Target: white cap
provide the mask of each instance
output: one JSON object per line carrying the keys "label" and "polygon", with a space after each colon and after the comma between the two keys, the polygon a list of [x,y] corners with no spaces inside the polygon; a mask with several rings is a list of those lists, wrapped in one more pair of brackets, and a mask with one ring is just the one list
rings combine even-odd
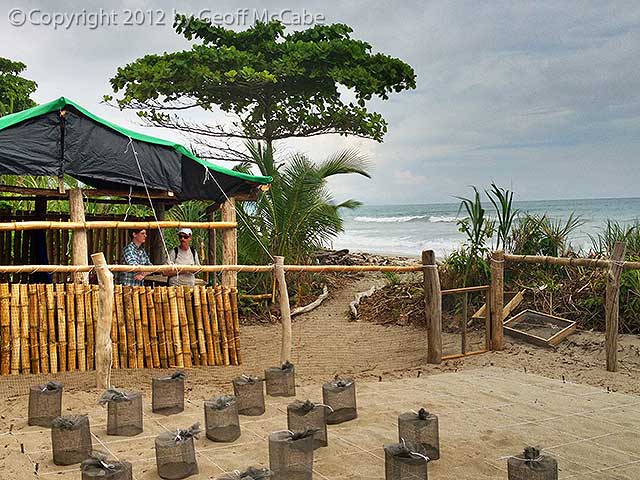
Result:
{"label": "white cap", "polygon": [[185,234],[191,236],[192,234],[192,230],[189,228],[181,228],[180,230],[179,228],[178,234]]}

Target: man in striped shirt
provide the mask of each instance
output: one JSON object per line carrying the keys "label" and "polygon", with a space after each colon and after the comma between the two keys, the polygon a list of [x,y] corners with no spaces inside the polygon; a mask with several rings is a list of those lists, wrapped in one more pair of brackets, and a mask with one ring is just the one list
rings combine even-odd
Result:
{"label": "man in striped shirt", "polygon": [[[136,229],[131,231],[132,241],[124,247],[122,254],[122,260],[125,265],[152,265],[149,257],[143,247],[147,237],[147,233],[145,229]],[[120,283],[127,286],[142,286],[144,278],[147,274],[143,272],[122,272],[120,278]]]}

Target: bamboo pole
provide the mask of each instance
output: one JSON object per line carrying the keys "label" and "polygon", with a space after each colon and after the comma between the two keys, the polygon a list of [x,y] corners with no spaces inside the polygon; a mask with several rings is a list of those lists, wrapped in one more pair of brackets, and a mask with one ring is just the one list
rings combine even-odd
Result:
{"label": "bamboo pole", "polygon": [[497,251],[492,253],[491,264],[491,299],[490,306],[491,328],[491,350],[499,351],[504,349],[503,311],[504,301],[504,267],[505,257],[503,251]]}
{"label": "bamboo pole", "polygon": [[202,307],[201,303],[200,286],[194,286],[192,295],[195,321],[199,352],[200,354],[198,359],[199,365],[214,365],[208,362],[208,359],[205,334],[205,330],[203,322]]}
{"label": "bamboo pole", "polygon": [[120,368],[126,368],[130,367],[128,362],[129,356],[129,343],[134,341],[133,337],[128,338],[128,332],[129,330],[124,311],[124,297],[123,286],[119,284],[114,285],[115,301],[116,318],[118,326],[118,347]]}
{"label": "bamboo pole", "polygon": [[76,329],[75,308],[75,284],[66,284],[67,293],[66,294],[67,331],[68,349],[68,363],[69,371],[73,371],[78,368],[77,357]]}
{"label": "bamboo pole", "polygon": [[153,360],[151,350],[151,344],[148,306],[147,297],[147,291],[146,287],[136,287],[139,288],[139,293],[141,316],[142,330],[144,346],[144,350],[145,364],[146,368],[153,368]]}
{"label": "bamboo pole", "polygon": [[214,350],[214,365],[224,365],[224,363],[221,345],[221,339],[220,328],[218,320],[216,296],[215,293],[218,286],[212,288],[206,288],[205,292],[207,296],[209,313],[209,318],[211,323],[212,339]]}
{"label": "bamboo pole", "polygon": [[55,296],[53,286],[52,284],[45,285],[46,309],[46,314],[48,330],[49,361],[49,364],[51,373],[57,373],[59,369],[58,364],[56,331],[55,322]]}
{"label": "bamboo pole", "polygon": [[284,257],[280,256],[275,256],[275,274],[278,285],[279,298],[281,315],[282,328],[281,363],[292,360],[291,359],[292,330],[289,298],[285,275],[284,262]]}
{"label": "bamboo pole", "polygon": [[152,367],[157,368],[161,366],[160,362],[158,344],[158,334],[156,314],[154,298],[154,292],[152,287],[146,287],[146,298],[149,323],[149,330],[151,349]]}
{"label": "bamboo pole", "polygon": [[77,353],[78,369],[82,372],[86,371],[86,342],[85,338],[86,330],[85,305],[84,296],[84,285],[80,283],[76,283],[75,286],[76,322],[76,333]]}
{"label": "bamboo pole", "polygon": [[236,349],[235,340],[236,334],[235,330],[230,297],[231,287],[223,287],[223,301],[226,325],[227,327],[227,334],[229,345],[230,361],[232,365],[239,365]]}
{"label": "bamboo pole", "polygon": [[242,358],[240,338],[240,326],[238,306],[238,293],[237,288],[232,288],[230,294],[232,314],[233,318],[234,328],[235,335],[234,340],[236,351],[237,364],[240,365],[242,364]]}
{"label": "bamboo pole", "polygon": [[[211,323],[207,298],[207,286],[196,286],[194,292],[194,300],[197,296],[199,299],[200,320],[203,325],[206,347],[205,349],[206,353],[207,365],[211,366],[216,365],[214,345]],[[196,304],[196,318],[198,318],[198,307]]]}
{"label": "bamboo pole", "polygon": [[466,355],[467,349],[467,333],[468,311],[468,300],[469,302],[468,295],[470,295],[466,292],[462,294],[463,309],[462,307],[462,318],[460,326],[461,330],[461,353]]}
{"label": "bamboo pole", "polygon": [[164,328],[166,337],[166,345],[169,365],[173,367],[177,366],[173,336],[173,317],[171,311],[171,306],[169,303],[168,293],[169,295],[168,287],[157,287],[160,289],[162,302],[162,316],[164,324]]}
{"label": "bamboo pole", "polygon": [[40,367],[41,373],[50,373],[49,358],[48,329],[48,323],[46,305],[46,300],[44,284],[37,284],[36,286],[38,321],[39,344],[40,358]]}
{"label": "bamboo pole", "polygon": [[[221,234],[222,246],[222,264],[232,265],[237,263],[237,228],[223,230]],[[224,222],[236,223],[236,217],[235,200],[232,198],[224,202],[221,207],[221,220]],[[221,282],[224,286],[233,287],[237,287],[237,274],[234,272],[223,272]]]}
{"label": "bamboo pole", "polygon": [[610,267],[607,275],[605,313],[606,327],[605,337],[606,357],[606,365],[607,371],[615,372],[618,368],[617,361],[618,341],[619,319],[619,301],[620,279],[622,271],[622,263],[624,259],[626,244],[623,242],[616,242],[612,251]]}
{"label": "bamboo pole", "polygon": [[194,365],[201,365],[200,355],[198,347],[198,343],[193,308],[193,293],[192,289],[186,286],[183,286],[185,310],[186,310],[187,322],[190,341],[190,350],[192,354]]}
{"label": "bamboo pole", "polygon": [[[72,238],[72,257],[74,265],[88,265],[88,248],[87,227],[75,229]],[[71,223],[85,224],[85,213],[82,192],[81,188],[69,189],[69,210]],[[85,273],[78,273],[74,274],[74,283],[88,283],[88,275]],[[83,367],[86,366],[86,360],[80,360],[80,370],[84,372]],[[84,351],[78,353],[84,354]]]}
{"label": "bamboo pole", "polygon": [[95,361],[95,348],[94,315],[94,311],[97,317],[97,308],[94,310],[93,305],[93,285],[87,285],[84,286],[84,302],[85,308],[86,330],[86,366],[87,370],[94,370]]}
{"label": "bamboo pole", "polygon": [[440,364],[442,360],[442,297],[438,270],[435,258],[435,252],[431,250],[422,251],[423,286],[424,294],[425,316],[427,324],[428,333],[427,340],[427,362],[433,364]]}
{"label": "bamboo pole", "polygon": [[[175,356],[175,362],[177,367],[185,367],[185,357],[183,354],[183,349],[182,345],[179,319],[178,300],[176,294],[176,287],[167,287],[167,293],[169,304],[171,324],[173,344],[173,348]],[[186,341],[188,347],[188,338]]]}
{"label": "bamboo pole", "polygon": [[[120,363],[120,356],[118,344],[118,326],[116,306],[115,293],[114,291],[114,299],[112,309],[112,324],[111,331],[112,353],[112,368],[121,368]],[[100,291],[99,286],[96,294],[99,302]],[[98,307],[94,310],[99,313]],[[97,333],[97,322],[96,324],[96,335]],[[107,261],[106,257],[104,261]]]}
{"label": "bamboo pole", "polygon": [[28,285],[19,283],[21,328],[21,343],[22,373],[33,373],[31,367],[30,331],[29,312],[29,306]]}
{"label": "bamboo pole", "polygon": [[124,319],[126,328],[127,344],[127,362],[128,368],[138,368],[137,348],[138,348],[134,322],[133,287],[127,286],[123,286],[122,291],[123,291],[124,307]]}
{"label": "bamboo pole", "polygon": [[4,222],[0,223],[0,231],[14,231],[18,232],[34,230],[87,230],[110,229],[126,230],[139,229],[163,229],[186,228],[219,229],[224,230],[235,229],[237,225],[236,221],[208,222],[154,221],[135,221],[131,222],[117,221],[81,221],[72,219],[71,221],[18,221]]}
{"label": "bamboo pole", "polygon": [[[505,261],[513,263],[523,263],[545,265],[551,265],[575,267],[610,268],[612,261],[609,259],[596,259],[582,258],[560,257],[540,256],[520,255],[504,254]],[[640,269],[640,261],[623,261],[622,270],[636,270]]]}
{"label": "bamboo pole", "polygon": [[141,315],[140,300],[140,286],[132,286],[133,310],[135,331],[137,364],[137,368],[144,368],[145,364],[145,357],[144,332]]}
{"label": "bamboo pole", "polygon": [[65,292],[65,284],[55,284],[55,294],[57,315],[58,333],[58,347],[59,367],[59,371],[63,372],[68,370],[67,339],[66,325]]}
{"label": "bamboo pole", "polygon": [[182,343],[183,366],[189,368],[192,366],[190,339],[188,321],[185,305],[184,290],[182,287],[168,287],[175,289],[177,300],[178,318]]}
{"label": "bamboo pole", "polygon": [[218,285],[215,289],[216,317],[218,322],[218,326],[220,334],[221,356],[223,366],[230,365],[229,345],[227,336],[226,319],[224,313],[222,286]]}
{"label": "bamboo pole", "polygon": [[306,272],[323,273],[348,272],[393,272],[398,273],[419,272],[423,270],[423,267],[419,265],[400,266],[380,265],[284,265],[285,272],[298,272],[302,271]]}
{"label": "bamboo pole", "polygon": [[11,371],[12,376],[20,373],[21,349],[20,324],[20,299],[19,284],[11,284],[11,303],[10,318],[12,337]]}
{"label": "bamboo pole", "polygon": [[168,345],[164,324],[164,320],[162,308],[162,298],[161,291],[159,287],[152,288],[156,321],[158,334],[158,348],[159,360],[161,368],[169,368],[167,347]]}
{"label": "bamboo pole", "polygon": [[37,299],[37,292],[35,284],[28,284],[28,312],[30,329],[30,333],[29,337],[30,345],[31,373],[35,373],[37,374],[41,373],[40,367],[39,348],[38,316]]}
{"label": "bamboo pole", "polygon": [[114,292],[113,275],[107,268],[106,260],[102,251],[92,255],[92,261],[97,266],[96,270],[100,287],[99,304],[99,309],[97,317],[96,340],[96,355],[95,359],[96,369],[96,386],[100,389],[105,389],[110,388],[111,384],[110,380],[112,361],[112,344],[110,333],[113,321]]}
{"label": "bamboo pole", "polygon": [[11,342],[10,301],[9,285],[3,282],[0,286],[0,375],[9,375],[11,370]]}

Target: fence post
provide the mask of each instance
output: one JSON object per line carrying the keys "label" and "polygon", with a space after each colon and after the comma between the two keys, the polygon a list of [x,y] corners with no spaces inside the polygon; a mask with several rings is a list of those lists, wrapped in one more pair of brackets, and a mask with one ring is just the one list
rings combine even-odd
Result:
{"label": "fence post", "polygon": [[113,311],[114,295],[114,290],[113,273],[108,269],[105,257],[102,251],[91,255],[93,262],[96,266],[97,275],[99,284],[99,303],[98,316],[96,325],[95,348],[96,384],[97,388],[102,389],[106,389],[110,387],[110,377],[112,362],[112,352],[111,331]]}
{"label": "fence post", "polygon": [[[222,264],[237,264],[237,228],[226,228],[221,231],[222,247]],[[221,207],[221,221],[226,222],[236,222],[235,199],[231,198],[223,203]],[[237,271],[229,272],[222,272],[221,279],[222,286],[237,287]]]}
{"label": "fence post", "polygon": [[503,315],[504,291],[504,251],[496,251],[492,253],[491,264],[491,271],[490,310],[489,308],[491,330],[490,335],[490,342],[491,350],[504,350],[504,344]]}
{"label": "fence post", "polygon": [[606,365],[607,371],[613,372],[617,371],[617,357],[619,318],[619,298],[620,278],[622,271],[622,263],[624,259],[625,251],[626,246],[624,242],[616,242],[613,249],[610,260],[611,260],[607,275],[605,312],[606,328],[605,340],[606,354]]}
{"label": "fence post", "polygon": [[[87,233],[85,228],[74,230],[72,234],[72,263],[75,265],[88,265],[88,254]],[[85,222],[85,214],[82,193],[80,188],[69,189],[69,204],[70,218],[71,222]],[[88,273],[84,272],[77,272],[73,274],[75,283],[88,283]]]}
{"label": "fence post", "polygon": [[284,269],[284,257],[280,256],[275,256],[275,274],[278,285],[282,327],[281,364],[291,359],[292,330],[289,298]]}
{"label": "fence post", "polygon": [[442,315],[441,317],[442,301],[441,290],[438,271],[435,259],[435,254],[433,250],[422,251],[423,276],[425,315],[428,327],[427,350],[427,363],[440,364],[442,356]]}

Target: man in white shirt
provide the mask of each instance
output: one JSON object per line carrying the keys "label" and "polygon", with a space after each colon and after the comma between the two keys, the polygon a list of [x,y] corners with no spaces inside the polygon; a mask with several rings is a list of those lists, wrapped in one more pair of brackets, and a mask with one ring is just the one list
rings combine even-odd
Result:
{"label": "man in white shirt", "polygon": [[[190,244],[192,237],[192,230],[189,228],[182,228],[178,231],[179,245],[168,252],[169,254],[168,264],[181,265],[201,265],[196,251]],[[186,272],[176,273],[173,269],[163,273],[168,276],[168,286],[178,286],[182,285],[191,286],[195,286],[195,274],[192,272]]]}

